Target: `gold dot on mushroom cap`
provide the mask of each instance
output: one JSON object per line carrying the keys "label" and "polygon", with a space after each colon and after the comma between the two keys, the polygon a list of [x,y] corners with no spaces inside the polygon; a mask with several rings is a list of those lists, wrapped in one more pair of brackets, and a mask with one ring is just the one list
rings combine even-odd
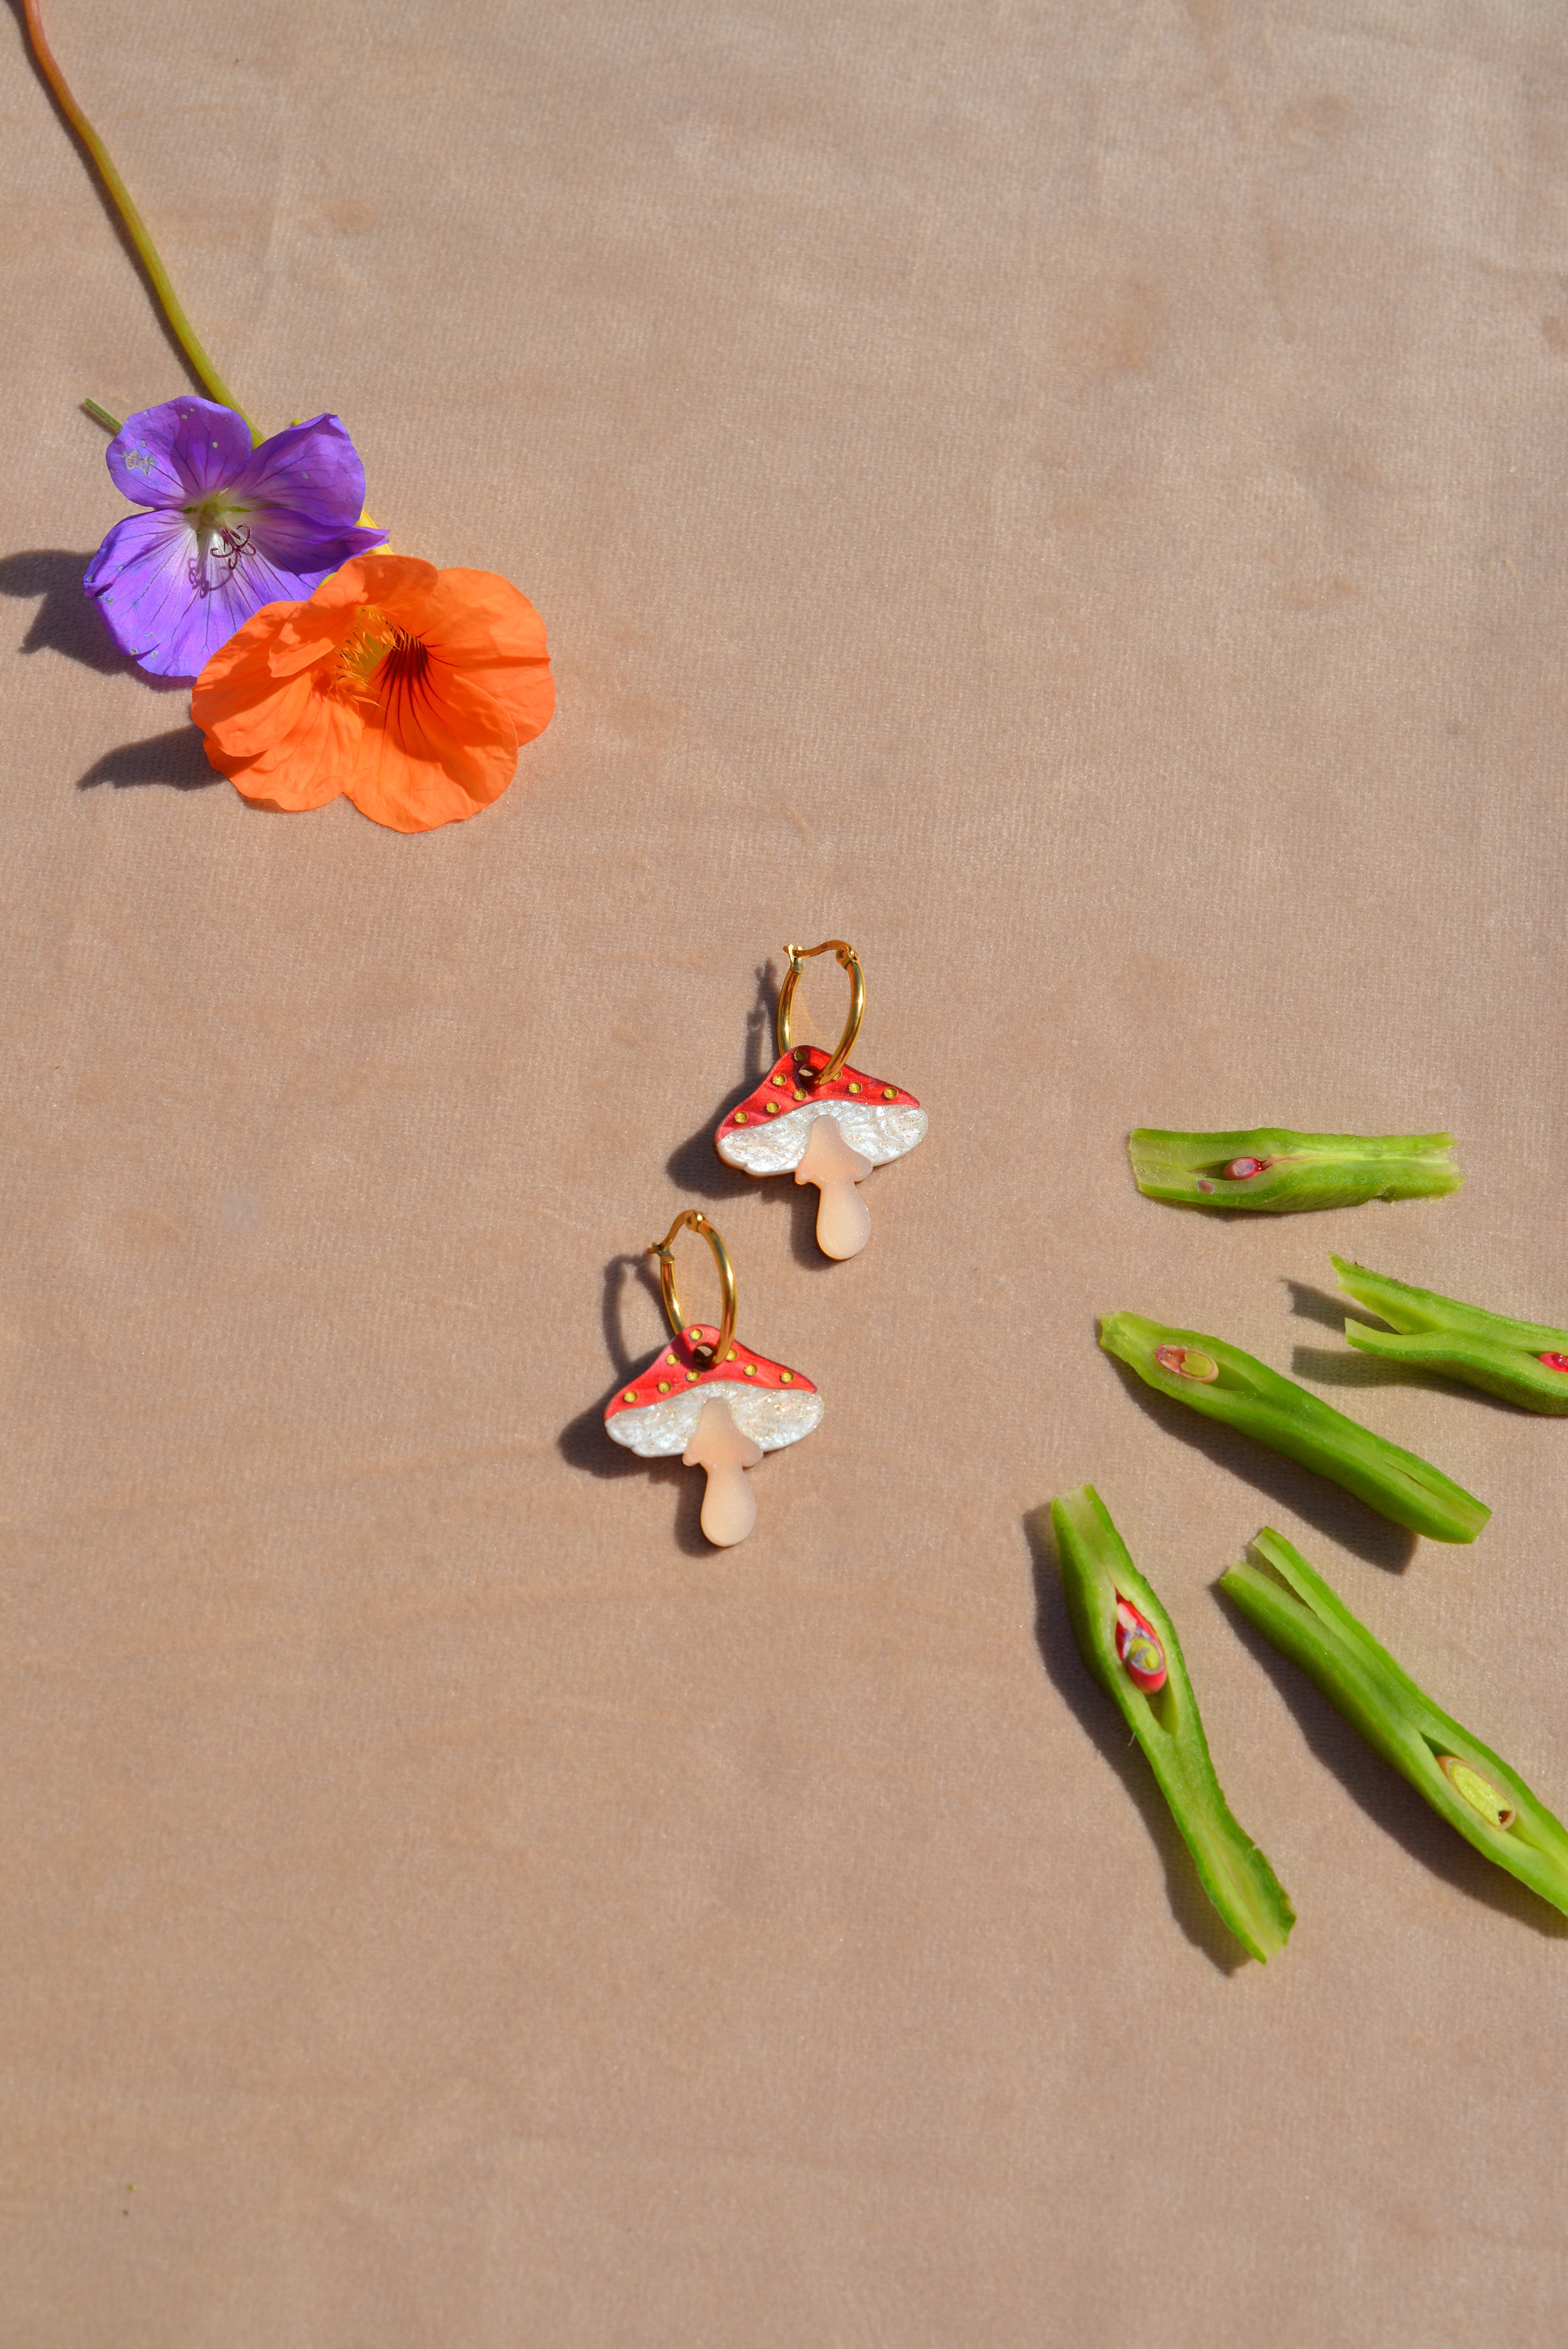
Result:
{"label": "gold dot on mushroom cap", "polygon": [[769,1100],[766,1104],[767,1114],[778,1114],[781,1104],[772,1100]]}
{"label": "gold dot on mushroom cap", "polygon": [[696,1382],[698,1373],[694,1370],[689,1370],[686,1374],[688,1382]]}
{"label": "gold dot on mushroom cap", "polygon": [[882,1097],[886,1100],[891,1101],[896,1099],[896,1089],[885,1086],[882,1090]]}
{"label": "gold dot on mushroom cap", "polygon": [[794,1375],[792,1371],[786,1370],[780,1371],[780,1379],[782,1383],[792,1383]]}
{"label": "gold dot on mushroom cap", "polygon": [[728,1362],[737,1360],[738,1349],[732,1345],[725,1358]]}
{"label": "gold dot on mushroom cap", "polygon": [[661,1394],[669,1392],[670,1381],[662,1380],[658,1381],[657,1390]]}
{"label": "gold dot on mushroom cap", "polygon": [[629,1389],[624,1392],[623,1401],[628,1404],[634,1403],[636,1400],[635,1389]]}
{"label": "gold dot on mushroom cap", "polygon": [[775,1087],[781,1087],[788,1081],[782,1073],[775,1073],[770,1081]]}
{"label": "gold dot on mushroom cap", "polygon": [[851,1094],[858,1094],[861,1089],[859,1081],[850,1081],[847,1089]]}
{"label": "gold dot on mushroom cap", "polygon": [[676,1359],[675,1352],[671,1351],[666,1353],[665,1360],[666,1363],[671,1366],[676,1366]]}
{"label": "gold dot on mushroom cap", "polygon": [[733,1123],[738,1125],[743,1125],[748,1123],[747,1112],[742,1110],[735,1112]]}

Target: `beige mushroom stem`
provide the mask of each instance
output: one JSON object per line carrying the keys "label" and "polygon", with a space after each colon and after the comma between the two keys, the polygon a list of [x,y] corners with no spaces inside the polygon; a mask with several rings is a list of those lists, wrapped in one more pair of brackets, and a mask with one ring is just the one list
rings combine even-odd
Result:
{"label": "beige mushroom stem", "polygon": [[698,1424],[684,1454],[684,1465],[704,1467],[707,1475],[700,1521],[702,1532],[717,1547],[735,1546],[751,1531],[756,1518],[756,1501],[742,1472],[762,1461],[763,1449],[738,1427],[727,1402],[717,1395],[706,1402]]}
{"label": "beige mushroom stem", "polygon": [[813,1120],[804,1154],[794,1174],[797,1185],[810,1183],[818,1185],[820,1195],[816,1225],[816,1238],[824,1254],[839,1261],[852,1257],[864,1247],[872,1233],[869,1210],[855,1186],[873,1170],[872,1162],[848,1145],[836,1118],[826,1112]]}

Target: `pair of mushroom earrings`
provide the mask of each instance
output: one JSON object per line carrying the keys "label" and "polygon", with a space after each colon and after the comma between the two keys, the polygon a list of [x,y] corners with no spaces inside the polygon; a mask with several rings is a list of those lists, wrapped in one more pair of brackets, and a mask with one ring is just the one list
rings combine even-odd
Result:
{"label": "pair of mushroom earrings", "polygon": [[[746,1537],[755,1523],[756,1503],[744,1472],[813,1432],[822,1416],[823,1400],[810,1379],[753,1350],[735,1339],[737,1288],[733,1265],[722,1237],[706,1215],[693,1208],[677,1216],[664,1239],[647,1251],[659,1258],[661,1293],[673,1340],[647,1371],[618,1391],[605,1409],[610,1437],[645,1459],[682,1454],[684,1464],[707,1471],[700,1527],[714,1547],[729,1547]],[[808,949],[787,946],[789,967],[777,1006],[777,1061],[761,1083],[716,1129],[716,1149],[726,1163],[760,1179],[792,1172],[796,1183],[818,1187],[817,1241],[826,1257],[841,1261],[861,1252],[870,1237],[871,1215],[857,1187],[875,1168],[912,1151],[926,1133],[927,1117],[913,1095],[848,1065],[864,1009],[864,977],[854,947],[835,938]],[[791,1041],[791,1008],[805,961],[831,951],[851,979],[851,999],[844,1030],[832,1054]],[[716,1260],[722,1295],[718,1327],[686,1321],[676,1288],[673,1247],[683,1228],[705,1237]]]}

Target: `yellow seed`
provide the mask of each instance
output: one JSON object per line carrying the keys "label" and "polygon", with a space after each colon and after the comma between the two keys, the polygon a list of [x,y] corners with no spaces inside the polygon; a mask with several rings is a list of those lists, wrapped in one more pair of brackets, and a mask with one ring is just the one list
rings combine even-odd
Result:
{"label": "yellow seed", "polygon": [[1454,1788],[1468,1804],[1496,1827],[1504,1829],[1511,1826],[1517,1815],[1517,1807],[1473,1766],[1453,1755],[1439,1755],[1439,1765]]}

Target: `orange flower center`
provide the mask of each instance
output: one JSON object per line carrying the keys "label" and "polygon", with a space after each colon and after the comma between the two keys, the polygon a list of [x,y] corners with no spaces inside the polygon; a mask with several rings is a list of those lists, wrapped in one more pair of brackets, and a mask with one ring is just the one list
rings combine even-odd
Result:
{"label": "orange flower center", "polygon": [[419,636],[397,626],[377,609],[369,605],[357,608],[354,628],[339,654],[334,682],[347,698],[374,702],[399,690],[418,688],[429,666],[429,650]]}

